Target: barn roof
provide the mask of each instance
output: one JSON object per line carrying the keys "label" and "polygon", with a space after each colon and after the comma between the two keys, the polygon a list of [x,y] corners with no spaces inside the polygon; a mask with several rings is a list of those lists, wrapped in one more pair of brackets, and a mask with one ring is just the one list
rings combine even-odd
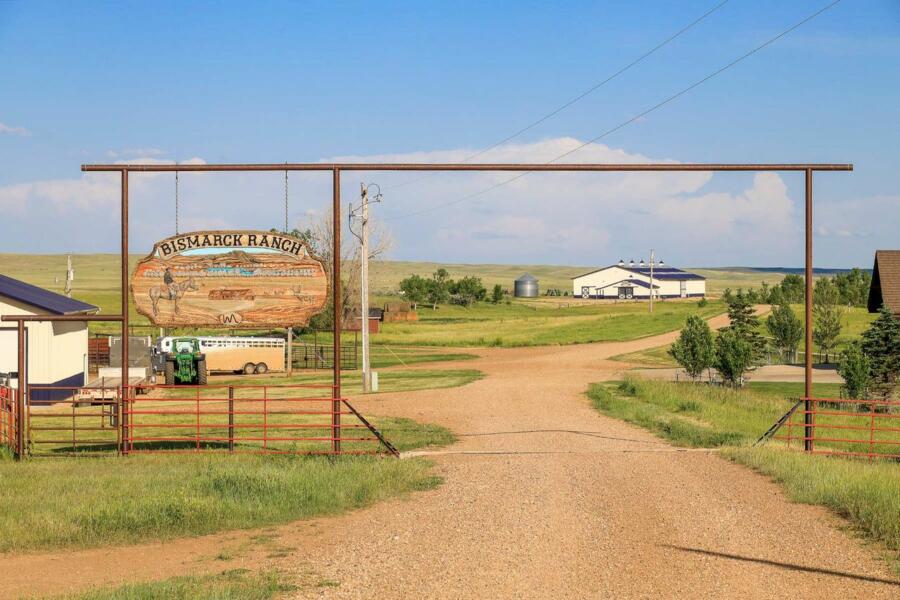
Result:
{"label": "barn roof", "polygon": [[872,280],[868,300],[868,308],[870,312],[877,312],[884,304],[896,315],[900,315],[900,250],[877,250],[875,256]]}
{"label": "barn roof", "polygon": [[60,294],[0,274],[0,295],[47,311],[54,314],[59,315],[90,313],[98,311],[98,307],[87,303],[72,299]]}
{"label": "barn roof", "polygon": [[[687,280],[705,280],[705,277],[673,267],[667,266],[654,266],[653,273],[653,278],[661,280],[674,280],[678,281]],[[649,277],[650,273],[650,266],[640,267],[636,267],[622,266],[617,264],[598,269],[571,278],[576,279],[612,268],[619,268],[637,274]]]}

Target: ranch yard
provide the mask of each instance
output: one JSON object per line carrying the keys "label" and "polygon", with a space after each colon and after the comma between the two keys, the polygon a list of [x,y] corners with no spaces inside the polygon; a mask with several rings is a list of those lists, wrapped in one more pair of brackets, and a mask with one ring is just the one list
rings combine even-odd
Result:
{"label": "ranch yard", "polygon": [[[420,306],[418,323],[385,323],[372,340],[373,367],[379,371],[379,394],[362,394],[359,371],[342,372],[344,396],[403,453],[390,459],[376,440],[345,442],[347,451],[378,449],[382,456],[260,456],[240,451],[316,449],[328,444],[329,416],[287,414],[297,395],[311,406],[329,405],[331,370],[248,376],[215,375],[208,389],[157,389],[135,402],[136,450],[216,449],[217,454],[89,456],[84,449],[114,450],[117,433],[100,407],[57,405],[36,410],[31,420],[35,457],[20,463],[0,457],[0,503],[0,554],[6,574],[0,597],[34,596],[72,599],[139,598],[436,597],[550,597],[561,589],[577,590],[580,597],[716,596],[757,589],[759,598],[784,595],[893,598],[900,589],[900,471],[896,463],[803,455],[777,439],[755,449],[752,444],[789,406],[799,384],[753,382],[743,391],[639,379],[627,373],[628,363],[668,365],[667,349],[689,315],[699,315],[716,328],[728,323],[722,301],[659,301],[650,315],[644,302],[589,302],[558,296],[493,304]],[[98,254],[79,270],[82,298],[115,312],[116,262]],[[456,276],[477,272],[487,285],[528,270],[549,282],[565,282],[571,268],[451,265]],[[375,275],[387,291],[414,269],[430,275],[429,263],[385,263]],[[83,434],[101,442],[93,445],[53,437],[72,422],[103,423],[102,430]],[[54,258],[34,257],[20,276],[51,288]],[[754,284],[760,272],[710,271],[723,288]],[[851,310],[846,333],[857,336],[871,317]],[[224,391],[231,385],[237,412],[230,433]],[[330,333],[302,334],[296,342],[330,344]],[[289,441],[294,434],[283,431],[323,432],[319,441]],[[836,396],[838,384],[816,383],[818,394]],[[237,455],[227,455],[227,441],[233,434]],[[649,561],[659,567],[648,573],[639,567]],[[374,305],[398,298],[382,293]],[[347,435],[369,436],[361,426]],[[56,456],[75,449],[77,459]]]}
{"label": "ranch yard", "polygon": [[[803,590],[827,597],[835,589],[844,597],[891,598],[896,596],[900,472],[895,464],[806,456],[773,442],[758,450],[746,444],[773,421],[794,390],[769,385],[707,398],[699,388],[633,381],[633,388],[619,389],[623,374],[611,357],[671,343],[674,331],[626,341],[542,347],[473,349],[463,362],[386,368],[384,393],[364,397],[353,390],[350,401],[403,444],[405,458],[204,457],[137,456],[128,458],[36,459],[22,463],[0,463],[14,509],[3,526],[8,576],[4,595],[78,593],[71,598],[168,597],[176,593],[230,597],[313,597],[402,596],[411,591],[430,597],[472,597],[550,594],[561,585],[611,596],[642,596],[666,589],[677,595],[714,595],[724,590]],[[442,371],[457,387],[421,389]],[[32,574],[51,568],[68,584],[67,589]],[[662,568],[637,576],[634,567],[649,559]],[[52,481],[52,501],[35,502]],[[476,568],[488,562],[503,566],[496,572]],[[395,368],[402,377],[392,382],[388,377]],[[83,490],[74,481],[93,482]]]}

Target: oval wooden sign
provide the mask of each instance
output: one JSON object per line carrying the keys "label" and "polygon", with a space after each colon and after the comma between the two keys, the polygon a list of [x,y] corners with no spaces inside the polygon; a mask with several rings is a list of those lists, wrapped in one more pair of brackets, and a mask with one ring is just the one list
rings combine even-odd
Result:
{"label": "oval wooden sign", "polygon": [[311,254],[304,240],[285,234],[261,231],[201,231],[177,235],[156,243],[152,252],[138,263],[131,282],[131,293],[138,312],[146,316],[156,325],[162,327],[198,326],[253,327],[283,327],[304,325],[326,305],[328,279],[321,261]]}

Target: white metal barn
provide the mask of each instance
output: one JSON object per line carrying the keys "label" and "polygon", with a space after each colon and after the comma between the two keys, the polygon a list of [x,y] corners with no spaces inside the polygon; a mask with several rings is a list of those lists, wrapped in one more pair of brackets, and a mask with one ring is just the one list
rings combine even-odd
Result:
{"label": "white metal barn", "polygon": [[653,297],[662,299],[667,298],[681,298],[704,297],[706,293],[706,285],[704,277],[669,266],[661,261],[652,265],[643,262],[637,263],[620,261],[618,264],[603,268],[573,278],[573,296],[588,299],[649,299],[651,292],[651,268],[652,274]]}
{"label": "white metal barn", "polygon": [[[86,359],[88,350],[88,325],[86,321],[71,321],[67,322],[26,322],[27,375],[32,401],[46,401],[70,395],[67,391],[42,390],[40,388],[60,386],[80,386],[85,384]],[[66,315],[91,314],[99,311],[97,307],[0,274],[0,315]],[[18,341],[15,323],[0,322],[0,373],[18,373]]]}

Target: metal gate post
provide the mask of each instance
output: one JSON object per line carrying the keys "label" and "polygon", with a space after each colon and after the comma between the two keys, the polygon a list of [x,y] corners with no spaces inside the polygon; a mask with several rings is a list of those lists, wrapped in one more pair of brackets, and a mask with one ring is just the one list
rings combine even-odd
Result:
{"label": "metal gate post", "polygon": [[813,305],[813,242],[812,169],[805,169],[805,176],[805,334],[806,351],[805,356],[805,377],[804,394],[805,398],[804,415],[804,450],[810,453],[813,449],[813,425],[814,421],[812,411],[813,402],[809,399],[813,396],[812,370],[813,344],[812,309]]}
{"label": "metal gate post", "polygon": [[340,184],[340,169],[333,168],[333,243],[332,255],[333,269],[333,357],[333,382],[332,413],[332,447],[334,453],[341,453],[340,439],[341,435],[341,368],[340,359],[341,337],[341,288],[340,271],[341,249]]}
{"label": "metal gate post", "polygon": [[18,388],[16,398],[16,458],[20,459],[24,458],[27,445],[25,429],[25,412],[27,408],[26,398],[27,390],[27,364],[26,343],[25,326],[23,321],[19,320],[17,324],[18,348]]}
{"label": "metal gate post", "polygon": [[228,386],[228,445],[230,453],[234,451],[234,390],[233,386]]}
{"label": "metal gate post", "polygon": [[[129,209],[128,205],[129,195],[128,185],[129,181],[129,171],[125,168],[121,173],[121,265],[120,277],[121,301],[120,305],[122,341],[121,357],[122,361],[121,372],[121,395],[124,403],[128,403],[129,385],[129,344],[130,340],[129,321],[129,288],[128,284],[129,266],[128,245]],[[123,418],[122,423],[123,454],[128,454],[128,425]]]}

